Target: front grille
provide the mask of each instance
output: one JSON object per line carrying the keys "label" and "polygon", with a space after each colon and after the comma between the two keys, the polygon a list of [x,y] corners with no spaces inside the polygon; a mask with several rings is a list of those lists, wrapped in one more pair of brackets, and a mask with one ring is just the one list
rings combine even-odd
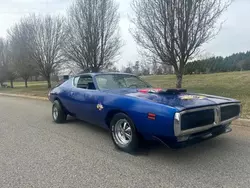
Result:
{"label": "front grille", "polygon": [[214,109],[205,109],[207,110],[202,110],[193,112],[189,112],[182,115],[181,118],[181,130],[186,130],[190,129],[204,126],[213,124],[215,121],[215,114]]}
{"label": "front grille", "polygon": [[228,106],[225,106],[221,107],[221,121],[223,121],[239,116],[240,112],[240,105],[232,105]]}

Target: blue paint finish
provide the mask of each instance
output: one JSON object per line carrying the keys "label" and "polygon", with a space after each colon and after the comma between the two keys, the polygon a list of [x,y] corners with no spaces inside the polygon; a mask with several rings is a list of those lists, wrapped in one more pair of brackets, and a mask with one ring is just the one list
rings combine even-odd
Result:
{"label": "blue paint finish", "polygon": [[[135,97],[124,94],[129,92],[129,89],[126,93],[125,90],[118,91],[117,89],[115,92],[111,91],[106,91],[106,98],[104,102],[104,107],[108,107],[107,111],[112,110],[119,110],[126,113],[134,122],[138,131],[143,134],[150,134],[157,135],[155,134],[173,135],[173,120],[176,109],[162,104],[157,104],[152,101],[148,100],[139,99]],[[152,120],[148,119],[148,113],[152,113],[156,114],[156,120]],[[123,94],[116,94],[121,93]],[[134,91],[136,90],[131,90]]]}
{"label": "blue paint finish", "polygon": [[[147,94],[141,93],[135,92],[137,93],[131,93],[127,95],[133,96],[139,98],[146,99],[152,101],[154,101],[156,103],[167,105],[175,108],[179,110],[180,111],[188,109],[190,109],[205,106],[215,105],[220,104],[234,102],[239,102],[235,100],[227,98],[211,96],[212,95],[196,94],[189,93],[173,94]],[[206,98],[200,99],[196,98],[189,100],[185,100],[180,98],[183,96],[202,96]]]}
{"label": "blue paint finish", "polygon": [[[225,104],[233,102],[239,102],[239,101],[232,99],[209,95],[188,93],[167,93],[163,94],[155,93],[144,93],[137,89],[128,89],[128,88],[112,90],[99,90],[96,83],[95,76],[102,74],[108,74],[106,73],[93,73],[91,74],[84,74],[92,77],[97,90],[91,90],[76,88],[73,84],[73,79],[70,79],[54,89],[50,93],[50,99],[52,103],[55,99],[59,99],[67,111],[82,120],[107,128],[106,119],[109,112],[114,111],[120,111],[126,113],[134,122],[138,132],[142,134],[147,139],[153,139],[153,136],[174,138],[174,114],[183,110],[206,106],[221,104]],[[156,119],[152,120],[148,118],[148,113],[156,114]],[[190,95],[195,98],[187,100],[181,98]],[[98,109],[98,104],[102,106],[102,109]],[[198,97],[202,96],[202,98]]]}

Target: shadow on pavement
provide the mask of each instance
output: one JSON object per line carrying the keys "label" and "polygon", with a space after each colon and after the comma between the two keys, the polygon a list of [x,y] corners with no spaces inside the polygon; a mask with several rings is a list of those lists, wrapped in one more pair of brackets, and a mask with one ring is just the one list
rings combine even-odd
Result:
{"label": "shadow on pavement", "polygon": [[[223,134],[219,136],[208,140],[201,141],[203,142],[198,143],[178,149],[172,149],[167,147],[161,143],[156,141],[144,141],[140,146],[139,150],[135,153],[131,153],[132,156],[156,156],[156,155],[160,158],[166,158],[169,160],[177,160],[186,163],[187,159],[198,158],[203,157],[205,153],[209,154],[210,153],[216,153],[215,158],[224,155],[219,152],[222,149],[231,149],[233,140],[229,136],[225,137]],[[89,129],[87,130],[96,135],[93,136],[103,137],[102,142],[107,142],[107,144],[112,143],[106,141],[111,138],[109,134],[109,131],[96,125],[92,125],[83,121],[78,120],[72,117],[70,117],[67,122],[71,127],[73,123],[73,125],[79,127],[77,128],[83,127]],[[117,152],[123,152],[116,149],[114,150]]]}

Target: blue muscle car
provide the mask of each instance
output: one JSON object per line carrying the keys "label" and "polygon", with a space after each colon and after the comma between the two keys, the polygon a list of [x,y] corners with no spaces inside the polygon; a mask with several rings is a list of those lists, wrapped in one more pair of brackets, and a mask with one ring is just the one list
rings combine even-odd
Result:
{"label": "blue muscle car", "polygon": [[220,135],[231,131],[230,125],[232,121],[240,117],[241,109],[241,105],[239,101],[233,99],[202,94],[189,93],[184,89],[166,89],[154,88],[149,84],[134,75],[119,73],[91,73],[87,74],[82,74],[69,79],[49,92],[49,100],[53,103],[52,112],[53,120],[58,123],[63,123],[69,114],[81,120],[98,125],[110,130],[112,139],[115,145],[120,149],[126,152],[136,151],[140,140],[157,140],[171,147],[175,147],[190,143],[194,141],[200,141]]}

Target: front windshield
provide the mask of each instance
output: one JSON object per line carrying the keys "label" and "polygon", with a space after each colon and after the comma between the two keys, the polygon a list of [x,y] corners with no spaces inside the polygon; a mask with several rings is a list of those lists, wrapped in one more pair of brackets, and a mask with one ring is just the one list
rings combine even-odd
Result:
{"label": "front windshield", "polygon": [[132,75],[118,74],[105,74],[103,75],[97,75],[96,77],[96,81],[99,88],[100,89],[102,90],[107,89],[112,89],[129,88],[150,88],[151,86],[147,83],[143,81],[137,77]]}

